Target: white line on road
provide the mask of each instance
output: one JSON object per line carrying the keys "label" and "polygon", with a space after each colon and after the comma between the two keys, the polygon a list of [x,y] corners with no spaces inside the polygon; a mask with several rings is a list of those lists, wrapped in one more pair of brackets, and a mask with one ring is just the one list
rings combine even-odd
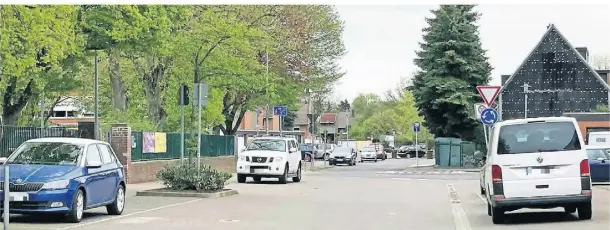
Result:
{"label": "white line on road", "polygon": [[156,208],[148,209],[123,215],[105,219],[94,221],[76,225],[68,226],[69,227],[58,228],[55,230],[61,230],[68,229],[77,228],[90,225],[117,219],[124,218],[130,216],[136,215],[149,212],[167,208],[182,205],[199,201],[203,200],[205,199],[193,199],[195,200],[191,200],[174,204],[162,206]]}
{"label": "white line on road", "polygon": [[459,198],[459,196],[456,189],[455,188],[452,184],[447,184],[449,199],[452,209],[452,213],[456,230],[471,230],[471,226],[468,219],[464,209]]}
{"label": "white line on road", "polygon": [[477,195],[479,198],[483,203],[484,204],[486,205],[487,203],[486,197],[485,199],[483,196],[484,195],[478,194]]}

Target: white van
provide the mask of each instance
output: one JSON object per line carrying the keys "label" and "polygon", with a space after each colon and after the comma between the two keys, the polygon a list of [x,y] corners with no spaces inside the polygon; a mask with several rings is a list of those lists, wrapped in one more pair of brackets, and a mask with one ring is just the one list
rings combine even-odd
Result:
{"label": "white van", "polygon": [[588,138],[588,145],[593,146],[610,146],[610,131],[603,131],[601,132],[590,132]]}
{"label": "white van", "polygon": [[494,224],[503,223],[505,212],[517,210],[523,208],[550,208],[563,207],[567,213],[575,213],[578,209],[578,218],[583,219],[590,219],[592,214],[591,200],[592,194],[589,164],[587,158],[584,142],[575,119],[567,117],[542,117],[504,121],[495,124],[491,132],[491,138],[484,168],[481,185],[487,199],[488,213],[492,218]]}

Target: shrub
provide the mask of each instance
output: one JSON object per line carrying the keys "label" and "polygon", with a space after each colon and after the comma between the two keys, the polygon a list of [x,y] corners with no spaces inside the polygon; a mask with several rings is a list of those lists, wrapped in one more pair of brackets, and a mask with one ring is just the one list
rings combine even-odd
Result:
{"label": "shrub", "polygon": [[156,177],[163,182],[164,185],[168,188],[176,190],[192,190],[209,192],[223,189],[227,182],[231,177],[230,173],[218,171],[210,166],[202,164],[199,171],[197,169],[197,163],[195,162],[191,164],[185,162],[185,164],[169,165],[157,172]]}

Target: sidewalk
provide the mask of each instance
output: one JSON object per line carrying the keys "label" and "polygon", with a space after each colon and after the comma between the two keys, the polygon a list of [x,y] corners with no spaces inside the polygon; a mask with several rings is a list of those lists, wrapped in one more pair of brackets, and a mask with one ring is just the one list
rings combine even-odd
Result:
{"label": "sidewalk", "polygon": [[312,168],[312,162],[308,162],[302,161],[302,168],[304,172],[309,172],[318,171],[323,169],[335,167],[328,164],[330,163],[323,161],[325,160],[316,160],[316,162],[315,160]]}

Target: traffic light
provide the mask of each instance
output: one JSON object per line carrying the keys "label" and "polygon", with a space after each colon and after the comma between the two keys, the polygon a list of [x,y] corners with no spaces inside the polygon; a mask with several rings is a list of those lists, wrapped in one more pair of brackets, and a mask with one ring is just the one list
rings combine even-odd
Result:
{"label": "traffic light", "polygon": [[182,84],[183,85],[180,85],[178,94],[178,105],[188,105],[189,103],[189,96],[188,88],[186,85]]}

